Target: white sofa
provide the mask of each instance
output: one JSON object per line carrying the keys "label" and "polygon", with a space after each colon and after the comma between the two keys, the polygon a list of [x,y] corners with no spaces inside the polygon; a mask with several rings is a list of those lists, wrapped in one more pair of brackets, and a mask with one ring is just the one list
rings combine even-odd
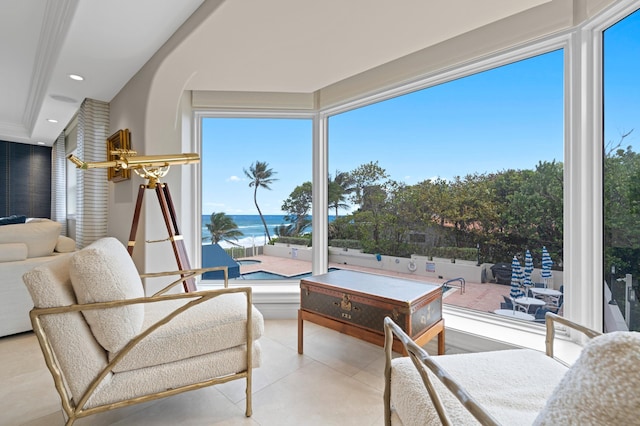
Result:
{"label": "white sofa", "polygon": [[4,336],[31,330],[32,326],[29,317],[29,312],[33,307],[33,302],[22,280],[24,273],[42,264],[75,250],[75,242],[71,239],[60,235],[62,227],[60,223],[45,219],[27,219],[26,223],[11,224],[0,226],[0,336]]}

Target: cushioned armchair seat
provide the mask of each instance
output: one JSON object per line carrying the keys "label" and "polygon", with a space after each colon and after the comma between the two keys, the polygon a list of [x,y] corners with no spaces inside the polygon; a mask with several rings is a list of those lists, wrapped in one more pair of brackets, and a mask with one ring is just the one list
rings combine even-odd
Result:
{"label": "cushioned armchair seat", "polygon": [[[640,368],[640,332],[615,332],[602,335],[551,313],[546,313],[547,335],[545,353],[527,349],[435,356],[431,356],[418,346],[389,318],[385,319],[385,424],[422,425],[450,424],[455,425],[621,425],[640,424]],[[585,345],[576,363],[568,367],[553,357],[554,323],[580,331],[592,339]],[[408,353],[407,357],[393,358],[391,349],[394,336],[400,340]]]}
{"label": "cushioned armchair seat", "polygon": [[123,245],[113,238],[104,238],[69,256],[43,265],[25,274],[24,279],[36,307],[31,311],[32,323],[52,375],[70,425],[78,418],[106,410],[125,406],[231,380],[245,378],[247,385],[246,415],[251,416],[251,370],[260,364],[260,346],[256,340],[262,335],[264,327],[262,315],[252,306],[251,288],[227,288],[216,290],[187,293],[166,294],[168,290],[199,273],[216,268],[154,275],[177,275],[177,279],[153,296],[145,296],[134,264]]}
{"label": "cushioned armchair seat", "polygon": [[[568,368],[537,350],[509,350],[450,355],[437,357],[438,364],[445,370],[502,425],[531,425]],[[440,420],[426,392],[425,387],[412,362],[407,356],[392,360],[391,392],[395,409],[405,425],[425,425],[440,424]],[[453,425],[478,424],[475,419],[445,387],[437,378],[434,383]]]}

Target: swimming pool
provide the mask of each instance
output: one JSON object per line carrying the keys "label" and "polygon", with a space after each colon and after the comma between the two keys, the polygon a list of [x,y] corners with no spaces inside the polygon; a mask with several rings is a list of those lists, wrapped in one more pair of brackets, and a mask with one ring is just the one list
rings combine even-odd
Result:
{"label": "swimming pool", "polygon": [[263,263],[259,260],[253,259],[243,259],[239,260],[236,260],[236,264],[237,263],[241,265],[247,265],[258,264]]}
{"label": "swimming pool", "polygon": [[[289,276],[287,276],[280,274],[261,270],[259,271],[250,272],[242,274],[238,279],[253,280],[286,280],[290,279],[294,280],[310,276],[313,274],[310,272]],[[329,271],[339,270],[339,268],[331,267],[333,268],[329,268]]]}

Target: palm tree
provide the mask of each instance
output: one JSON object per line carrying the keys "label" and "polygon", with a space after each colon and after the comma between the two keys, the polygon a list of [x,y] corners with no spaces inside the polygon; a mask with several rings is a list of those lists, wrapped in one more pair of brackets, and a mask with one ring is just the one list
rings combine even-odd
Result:
{"label": "palm tree", "polygon": [[239,231],[237,225],[232,218],[221,212],[213,212],[210,217],[210,223],[205,225],[211,234],[211,238],[212,244],[216,244],[221,241],[226,241],[235,244],[232,240],[237,241],[238,237],[244,235],[241,231]]}
{"label": "palm tree", "polygon": [[257,209],[264,227],[267,238],[270,243],[271,239],[266,222],[260,209],[257,200],[257,190],[259,186],[270,190],[270,184],[277,180],[277,179],[271,177],[278,172],[275,172],[269,168],[266,162],[255,161],[257,162],[251,164],[248,172],[245,168],[243,170],[245,174],[251,181],[248,187],[254,187],[254,203]]}
{"label": "palm tree", "polygon": [[338,217],[338,210],[348,208],[349,206],[346,202],[347,196],[355,190],[354,185],[355,185],[355,181],[349,172],[341,172],[337,170],[334,178],[329,176],[328,188],[329,208],[335,208],[335,216]]}

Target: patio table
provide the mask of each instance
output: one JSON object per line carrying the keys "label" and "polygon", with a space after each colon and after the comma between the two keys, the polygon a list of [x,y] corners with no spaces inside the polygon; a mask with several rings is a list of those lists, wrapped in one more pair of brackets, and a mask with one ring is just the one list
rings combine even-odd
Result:
{"label": "patio table", "polygon": [[545,301],[532,297],[522,297],[518,298],[512,299],[513,303],[525,307],[527,313],[532,305],[534,306],[538,306],[540,307],[545,305],[546,303]]}
{"label": "patio table", "polygon": [[542,296],[551,296],[558,297],[563,294],[559,291],[554,289],[546,288],[530,288],[531,292],[535,295],[536,294],[538,294]]}
{"label": "patio table", "polygon": [[556,305],[559,298],[563,293],[555,289],[545,288],[532,288],[531,291],[534,296],[539,295],[545,303],[545,304],[549,304]]}

